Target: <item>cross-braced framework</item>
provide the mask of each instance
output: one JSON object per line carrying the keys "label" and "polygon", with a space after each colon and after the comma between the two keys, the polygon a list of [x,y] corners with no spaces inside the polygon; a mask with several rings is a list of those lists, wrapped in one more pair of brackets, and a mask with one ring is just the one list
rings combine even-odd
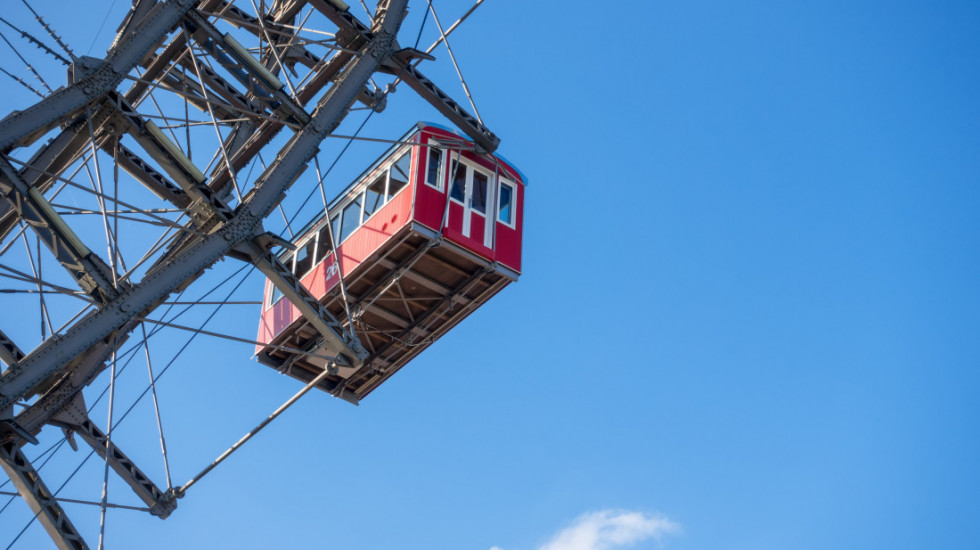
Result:
{"label": "cross-braced framework", "polygon": [[[0,36],[31,73],[0,68],[13,81],[40,97],[39,101],[0,120],[0,286],[5,300],[31,299],[5,308],[0,324],[0,464],[10,477],[0,493],[22,498],[59,548],[88,547],[59,503],[65,501],[93,504],[101,509],[99,547],[103,546],[106,508],[130,508],[167,518],[187,489],[319,381],[315,379],[224,454],[182,486],[172,484],[155,382],[180,356],[161,366],[151,361],[150,337],[164,329],[255,343],[246,336],[224,334],[207,326],[181,324],[181,316],[196,307],[255,303],[232,300],[244,276],[255,268],[272,281],[321,335],[316,350],[291,350],[329,358],[331,373],[356,374],[366,355],[349,318],[334,319],[276,257],[285,237],[266,231],[267,219],[281,216],[288,230],[296,214],[283,208],[282,199],[351,111],[364,109],[370,114],[385,110],[389,93],[403,82],[465,133],[479,151],[493,152],[499,139],[484,126],[447,38],[483,0],[446,27],[430,1],[421,7],[440,36],[426,51],[400,45],[396,37],[407,10],[407,0],[380,0],[373,12],[362,2],[362,17],[340,0],[135,0],[103,58],[78,55],[25,0],[21,0],[42,30],[32,35],[23,25],[0,18]],[[145,359],[150,381],[136,401],[151,395],[166,472],[166,488],[161,488],[112,441],[113,431],[133,409],[115,404],[117,374],[136,359]],[[66,500],[44,482],[38,470],[66,443],[76,449],[80,437],[105,464],[100,501]],[[471,115],[417,68],[440,43],[445,46],[472,109]],[[6,35],[10,34],[67,66],[68,83],[52,86]],[[106,493],[110,469],[129,485],[145,506],[111,504]],[[31,460],[25,452],[45,427],[60,429],[65,436]],[[39,326],[36,337],[27,337],[11,307],[31,307]],[[228,258],[241,262],[226,278],[208,276],[217,261]],[[108,415],[104,431],[89,417],[94,405],[106,398]],[[81,391],[106,372],[107,382],[95,400]],[[315,164],[319,197],[326,201],[320,164]]]}

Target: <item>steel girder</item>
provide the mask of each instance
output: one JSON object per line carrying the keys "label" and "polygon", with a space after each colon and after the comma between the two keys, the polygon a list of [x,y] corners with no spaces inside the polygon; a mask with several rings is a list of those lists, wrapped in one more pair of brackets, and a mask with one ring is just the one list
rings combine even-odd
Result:
{"label": "steel girder", "polygon": [[169,0],[154,6],[131,31],[111,49],[105,60],[96,67],[90,74],[69,86],[57,90],[36,104],[22,111],[13,114],[0,121],[0,151],[5,151],[15,144],[41,135],[59,122],[64,115],[83,108],[88,103],[118,86],[125,76],[180,20],[189,9],[195,4],[197,0]]}
{"label": "steel girder", "polygon": [[316,329],[327,344],[324,350],[339,355],[335,362],[346,367],[360,368],[367,354],[351,327],[344,328],[314,296],[310,293],[291,269],[282,264],[276,255],[268,252],[254,239],[241,243],[235,250],[240,258],[256,265],[260,270],[283,294],[299,311],[302,316]]}
{"label": "steel girder", "polygon": [[[221,0],[137,0],[104,61],[82,58],[73,65],[75,81],[30,108],[0,121],[0,154],[29,143],[61,123],[61,134],[41,148],[19,172],[0,156],[3,191],[15,202],[0,203],[0,239],[13,227],[11,212],[28,221],[24,207],[3,210],[3,204],[26,204],[39,213],[41,232],[50,231],[45,243],[72,243],[67,255],[57,256],[68,269],[82,264],[81,287],[94,290],[101,305],[62,334],[50,338],[26,355],[0,333],[0,358],[10,366],[0,377],[0,411],[10,411],[14,402],[39,392],[43,396],[0,429],[0,461],[34,509],[46,517],[45,526],[62,548],[86,547],[18,447],[47,423],[78,433],[103,456],[157,516],[166,517],[176,503],[158,488],[87,418],[80,391],[105,369],[105,362],[144,318],[177,289],[183,288],[225,255],[254,263],[298,308],[320,335],[318,350],[336,355],[338,364],[331,367],[345,377],[366,375],[359,370],[367,353],[351,330],[338,322],[270,252],[261,223],[317,152],[320,142],[336,128],[356,100],[380,110],[386,95],[366,86],[371,74],[379,71],[397,75],[467,133],[482,150],[492,151],[500,140],[416,70],[411,61],[427,55],[399,48],[395,39],[408,0],[380,1],[372,28],[330,0],[287,0],[275,2],[263,22],[270,26],[292,22],[303,6],[310,4],[338,26],[337,44],[342,48],[329,59],[320,59],[295,43],[282,55],[285,68],[301,63],[311,70],[309,81],[292,96],[255,66],[207,20],[211,13],[225,12],[255,23],[259,21]],[[191,214],[189,229],[137,284],[111,284],[105,264],[68,233],[51,232],[60,228],[58,218],[44,215],[43,192],[92,145],[115,155],[117,164],[157,195]],[[149,94],[151,81],[184,95],[190,104],[214,111],[219,119],[255,115],[237,126],[226,142],[230,163],[219,164],[209,179],[186,170],[187,164],[133,107]],[[298,130],[233,211],[216,197],[227,196],[234,175],[285,126]],[[244,94],[205,65],[195,64],[186,54],[193,39],[248,90]],[[119,142],[120,133],[129,133],[170,178]],[[137,64],[146,69],[125,95],[114,90]],[[328,84],[333,84],[309,114],[302,107]],[[174,37],[158,56],[152,53],[174,28]],[[340,385],[336,395],[357,401]],[[266,72],[275,70],[270,59]]]}
{"label": "steel girder", "polygon": [[77,433],[103,460],[108,460],[110,466],[131,488],[134,492],[150,509],[150,513],[163,519],[167,518],[176,508],[176,500],[159,488],[113,443],[109,439],[91,420],[87,417],[76,423],[64,423],[56,421],[52,423]]}
{"label": "steel girder", "polygon": [[[32,432],[38,432],[44,418],[49,418],[59,410],[55,403],[65,404],[103,369],[78,369],[71,365],[65,370],[72,370],[72,376],[63,378],[59,385],[59,392],[46,391],[45,398],[17,416],[29,416],[34,422],[24,420]],[[88,119],[84,113],[73,121],[69,127],[34,157],[44,166],[51,168],[49,163],[58,162],[62,170],[77,158],[89,138],[80,134],[82,128]],[[120,148],[116,157],[120,166],[128,170],[143,172],[140,179],[157,195],[169,200],[178,207],[188,209],[191,201],[181,189],[156,172],[137,155],[124,148]],[[98,119],[95,123],[99,129],[111,120],[126,119],[118,126],[131,129],[139,141],[144,126],[126,100],[148,92],[143,81],[137,83],[122,97],[111,91],[102,104],[105,108],[96,112]],[[207,186],[198,185],[199,195],[207,195],[208,201],[197,201],[198,206],[189,210],[201,212],[195,218],[205,224],[211,218],[217,218],[221,221],[228,220],[227,207],[213,202]],[[90,349],[73,361],[72,365],[88,364],[101,361],[110,354],[97,346]],[[54,181],[52,172],[32,166],[24,168],[24,173],[33,174],[39,187],[45,188]],[[179,33],[160,57],[170,57],[167,61],[179,60],[180,56],[172,46],[176,44],[184,45],[183,36]],[[158,58],[148,63],[147,75],[161,73],[166,67]],[[171,256],[176,255],[192,243],[181,241],[171,249]],[[315,84],[308,85],[303,89],[310,95],[327,82],[322,80]],[[346,354],[357,362],[360,355],[354,339],[354,353]],[[338,72],[329,62],[324,68],[332,77]],[[126,334],[138,325],[130,324],[118,332]],[[334,335],[333,341],[350,341],[349,336],[342,334],[339,339]],[[312,308],[300,307],[309,318]],[[214,0],[203,2],[202,7],[215,4]],[[289,295],[294,296],[296,285],[282,285],[294,289]],[[185,189],[196,181],[185,181]],[[309,303],[309,296],[299,301]],[[269,124],[277,133],[279,127]],[[330,325],[336,325],[335,321],[328,319]],[[166,265],[166,260],[156,266]],[[43,386],[51,387],[52,381]],[[169,166],[164,158],[163,166]],[[84,371],[86,376],[77,376]],[[39,413],[41,421],[37,422]],[[273,280],[281,279],[274,276]],[[123,340],[117,339],[117,344]]]}
{"label": "steel girder", "polygon": [[61,550],[84,550],[88,548],[84,540],[65,513],[30,462],[16,444],[2,444],[0,448],[0,464],[56,545]]}
{"label": "steel girder", "polygon": [[[280,200],[281,196],[315,154],[321,141],[337,127],[364,85],[384,60],[392,54],[392,45],[408,0],[392,0],[389,5],[396,16],[387,15],[357,58],[343,75],[343,79],[321,99],[308,125],[293,136],[283,151],[258,179],[254,190],[235,211],[233,217],[213,232],[107,303],[104,307],[81,320],[60,337],[50,339],[8,369],[0,378],[0,410],[27,395],[38,383],[60,370],[94,344],[104,339],[223,257],[237,245],[262,233],[261,222]],[[25,134],[31,132],[29,128],[20,130]]]}
{"label": "steel girder", "polygon": [[37,189],[27,185],[6,158],[0,157],[0,194],[19,215],[21,220],[34,230],[56,258],[85,292],[99,302],[105,302],[118,295],[115,278],[110,269],[102,259],[88,249]]}

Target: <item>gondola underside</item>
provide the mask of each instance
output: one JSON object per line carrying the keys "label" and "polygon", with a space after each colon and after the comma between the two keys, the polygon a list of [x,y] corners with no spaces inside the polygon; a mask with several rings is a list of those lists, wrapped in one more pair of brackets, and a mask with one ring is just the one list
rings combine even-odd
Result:
{"label": "gondola underside", "polygon": [[[356,404],[429,346],[519,276],[513,270],[478,256],[418,223],[409,223],[344,278],[348,308],[343,299],[341,285],[336,285],[320,300],[337,320],[348,326],[348,309],[357,335],[368,354],[363,366],[347,379],[330,373],[316,387]],[[306,383],[322,373],[329,361],[316,351],[320,334],[301,316],[275,337],[257,356],[259,362]]]}

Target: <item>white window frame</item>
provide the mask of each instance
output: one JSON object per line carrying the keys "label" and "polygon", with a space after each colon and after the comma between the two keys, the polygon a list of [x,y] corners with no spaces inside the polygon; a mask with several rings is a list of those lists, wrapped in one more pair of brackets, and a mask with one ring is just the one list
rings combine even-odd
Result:
{"label": "white window frame", "polygon": [[453,177],[458,170],[454,173],[452,169],[452,162],[447,163],[447,191],[446,191],[450,201],[465,207],[468,194],[469,182],[469,173],[466,169],[467,164],[462,159],[458,151],[455,161],[456,161],[458,166],[464,170],[463,192],[464,196],[462,202],[452,196],[453,183]]}
{"label": "white window frame", "polygon": [[[474,185],[474,174],[478,172],[486,177],[487,183],[485,205],[495,204],[496,195],[494,182],[495,178],[493,173],[469,161],[462,158],[461,154],[457,153],[456,161],[464,171],[464,196],[462,202],[452,197],[452,181],[449,182],[449,200],[463,207],[462,235],[469,238],[471,234],[472,212],[484,219],[484,245],[492,248],[492,229],[491,220],[496,219],[495,210],[493,217],[488,211],[481,212],[474,209],[472,204]],[[449,175],[452,179],[451,163],[447,163]],[[484,210],[491,210],[489,207]]]}
{"label": "white window frame", "polygon": [[[451,152],[442,148],[440,143],[431,139],[424,148],[426,151],[426,162],[424,174],[424,184],[440,192],[444,192],[449,171],[448,169]],[[442,154],[442,161],[439,172],[437,175],[437,185],[433,185],[428,181],[430,156],[430,151],[437,148]]]}
{"label": "white window frame", "polygon": [[[311,272],[316,266],[315,259],[316,255],[317,237],[316,232],[312,237],[304,242],[302,246],[297,246],[295,251],[293,253],[293,265],[291,270],[296,277],[300,279]],[[305,273],[297,273],[296,270],[298,264],[297,257],[300,250],[308,245],[310,241],[314,241],[314,247],[310,254],[311,266]]]}
{"label": "white window frame", "polygon": [[[412,180],[412,149],[409,145],[404,148],[399,150],[396,154],[392,155],[392,160],[387,166],[385,170],[386,174],[385,195],[384,194],[385,200],[382,205],[385,205],[392,200],[405,189],[411,186]],[[390,171],[401,157],[407,153],[409,158],[409,167],[408,182],[397,192],[389,199],[388,196],[388,192],[390,188]]]}
{"label": "white window frame", "polygon": [[[517,187],[516,183],[502,176],[498,180],[498,187],[508,186],[511,190],[511,197],[510,220],[505,220],[500,217],[500,209],[499,200],[495,201],[496,213],[496,220],[513,229],[516,229],[516,221]],[[497,192],[497,197],[499,197],[501,193]]]}
{"label": "white window frame", "polygon": [[[284,296],[275,285],[270,283],[271,285],[271,290],[269,298],[270,301],[267,309],[270,308],[280,301]],[[282,262],[293,274],[295,267],[295,253],[290,253],[289,255],[288,262]],[[276,299],[276,292],[280,292],[280,296]]]}

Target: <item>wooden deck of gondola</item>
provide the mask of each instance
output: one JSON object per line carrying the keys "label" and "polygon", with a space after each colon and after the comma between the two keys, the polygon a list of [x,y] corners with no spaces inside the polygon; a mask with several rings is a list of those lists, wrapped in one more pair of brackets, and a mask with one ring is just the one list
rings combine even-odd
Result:
{"label": "wooden deck of gondola", "polygon": [[[318,385],[320,389],[355,403],[367,395],[430,345],[518,277],[516,272],[478,256],[417,223],[410,223],[395,235],[371,257],[344,277],[355,330],[369,354],[364,366],[347,380],[331,375]],[[270,347],[258,355],[260,361],[304,382],[310,381],[324,369],[326,360],[320,357]],[[318,333],[301,318],[270,343],[276,346],[307,350],[315,347]],[[338,285],[321,300],[335,318],[346,320],[347,315]]]}

